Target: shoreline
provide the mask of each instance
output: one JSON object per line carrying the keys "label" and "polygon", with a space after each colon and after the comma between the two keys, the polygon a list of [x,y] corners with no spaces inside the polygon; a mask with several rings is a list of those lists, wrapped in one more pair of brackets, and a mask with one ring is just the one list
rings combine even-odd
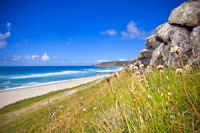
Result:
{"label": "shoreline", "polygon": [[[0,89],[0,93],[5,91],[9,91],[22,89],[35,87],[40,86],[48,85],[58,83],[66,82],[69,81],[67,82],[71,81],[84,78],[94,77],[96,76],[90,76],[86,77],[79,78],[64,80],[56,81],[52,81],[44,83],[35,84],[35,85],[26,86],[22,86],[10,88],[5,89],[1,90]],[[103,74],[99,76],[111,75],[112,74]]]}
{"label": "shoreline", "polygon": [[107,74],[103,75],[95,76],[80,78],[70,80],[62,81],[58,81],[55,83],[50,83],[42,85],[33,86],[31,87],[27,87],[23,88],[15,89],[0,91],[0,109],[3,108],[3,107],[16,102],[19,101],[30,98],[43,95],[48,93],[51,92],[64,89],[69,89],[78,86],[82,84],[85,84],[96,80],[102,78],[110,76],[112,74]]}

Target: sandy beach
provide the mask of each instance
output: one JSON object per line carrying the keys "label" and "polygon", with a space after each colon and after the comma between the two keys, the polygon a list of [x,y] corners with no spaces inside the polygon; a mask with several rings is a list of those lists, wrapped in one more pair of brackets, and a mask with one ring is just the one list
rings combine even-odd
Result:
{"label": "sandy beach", "polygon": [[[60,83],[55,83],[44,85],[37,86],[25,88],[17,89],[13,90],[9,90],[1,91],[0,94],[0,108],[4,107],[5,106],[16,102],[21,100],[25,99],[42,95],[46,94],[50,92],[64,89],[69,88],[75,87],[79,85],[94,81],[95,80],[97,80],[97,76],[92,76],[94,77],[88,77],[76,79],[71,80],[67,81],[59,82]],[[107,75],[102,75],[98,77],[98,79],[101,78],[108,76],[109,76],[109,74]]]}

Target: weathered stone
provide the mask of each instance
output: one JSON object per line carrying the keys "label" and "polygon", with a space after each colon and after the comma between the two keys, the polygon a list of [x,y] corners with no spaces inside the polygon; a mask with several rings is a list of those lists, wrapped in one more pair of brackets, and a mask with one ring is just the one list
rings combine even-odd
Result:
{"label": "weathered stone", "polygon": [[171,24],[177,24],[187,26],[200,26],[200,1],[193,1],[189,2],[186,2],[182,4],[178,7],[174,9],[171,13],[169,19],[168,17],[168,22]]}
{"label": "weathered stone", "polygon": [[144,49],[140,51],[140,54],[138,58],[141,59],[146,58],[150,59],[152,56],[152,50]]}
{"label": "weathered stone", "polygon": [[190,39],[190,33],[187,29],[180,27],[171,25],[168,23],[166,23],[156,28],[155,33],[156,36],[160,37],[163,41],[165,43],[168,45],[173,46],[178,46],[182,48],[183,48],[181,52],[183,54],[187,52],[191,49],[191,44],[192,46]]}
{"label": "weathered stone", "polygon": [[141,59],[141,63],[139,63],[145,65],[143,66],[148,66],[150,63],[150,59],[148,58],[143,58],[145,59]]}
{"label": "weathered stone", "polygon": [[151,35],[153,36],[148,37],[146,40],[145,48],[148,49],[153,49],[153,50],[157,48],[161,43],[157,38],[155,35]]}
{"label": "weathered stone", "polygon": [[[193,1],[182,4],[181,6],[175,9],[174,10],[170,16],[169,21],[169,23],[166,23],[159,26],[155,29],[155,34],[147,38],[146,43],[145,49],[141,51],[139,56],[137,58],[137,62],[135,59],[135,65],[139,66],[140,64],[144,64],[145,66],[170,65],[176,65],[180,63],[180,59],[178,54],[176,53],[171,53],[171,47],[176,46],[180,47],[181,49],[179,53],[184,61],[185,64],[192,62],[196,57],[200,55],[200,26],[195,27],[196,25],[200,25],[200,19],[199,21],[200,13],[200,0],[198,1]],[[199,62],[199,59],[198,61],[195,62]]]}
{"label": "weathered stone", "polygon": [[159,64],[163,64],[163,54],[162,56],[163,51],[164,43],[163,43],[159,45],[159,47],[154,50],[152,54],[152,59],[150,61],[150,66],[157,66]]}
{"label": "weathered stone", "polygon": [[200,26],[196,27],[195,27],[191,33],[191,36],[190,37],[193,45],[192,46],[192,51],[195,57],[199,56],[200,54]]}

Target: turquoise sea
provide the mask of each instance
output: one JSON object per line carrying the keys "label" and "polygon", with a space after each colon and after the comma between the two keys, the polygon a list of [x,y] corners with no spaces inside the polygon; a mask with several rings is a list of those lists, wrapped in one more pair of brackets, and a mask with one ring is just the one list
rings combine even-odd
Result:
{"label": "turquoise sea", "polygon": [[58,82],[80,78],[86,77],[95,76],[97,70],[99,73],[99,75],[104,74],[112,73],[117,71],[121,71],[122,69],[123,68],[111,67],[104,67],[84,66],[10,66],[8,67],[0,67],[0,91],[15,89],[18,89],[27,87],[36,86],[44,84],[48,84]]}

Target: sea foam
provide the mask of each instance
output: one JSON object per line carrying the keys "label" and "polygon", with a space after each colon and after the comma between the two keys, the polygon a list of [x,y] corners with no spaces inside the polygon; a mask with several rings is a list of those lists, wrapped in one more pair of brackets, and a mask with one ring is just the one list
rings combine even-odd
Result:
{"label": "sea foam", "polygon": [[82,72],[80,71],[64,71],[60,72],[50,73],[34,74],[23,76],[19,76],[11,77],[11,79],[17,79],[32,78],[45,77],[52,76],[61,75],[76,74]]}

